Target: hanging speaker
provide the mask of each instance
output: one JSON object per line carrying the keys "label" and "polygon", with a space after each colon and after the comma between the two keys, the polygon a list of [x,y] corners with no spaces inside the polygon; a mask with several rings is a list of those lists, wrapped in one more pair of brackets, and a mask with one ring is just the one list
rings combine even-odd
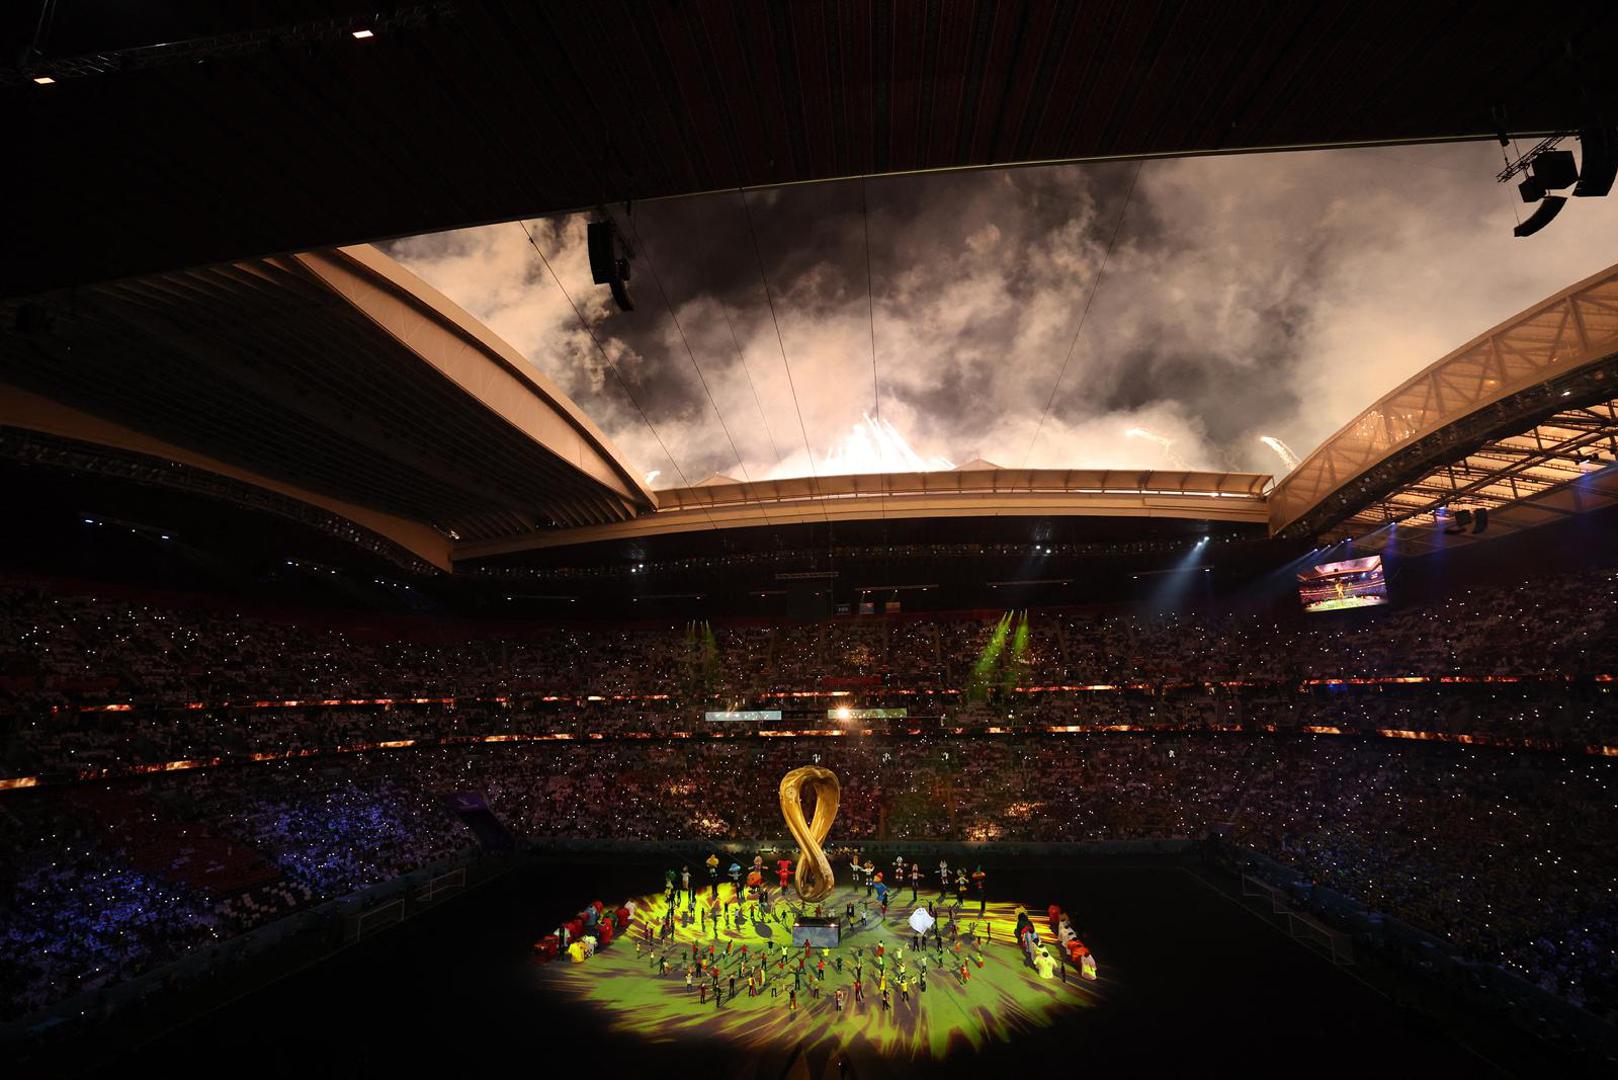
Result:
{"label": "hanging speaker", "polygon": [[1516,237],[1526,237],[1538,232],[1554,219],[1568,200],[1561,196],[1546,196],[1529,218],[1515,227],[1513,231]]}
{"label": "hanging speaker", "polygon": [[1573,185],[1580,177],[1573,153],[1568,150],[1548,150],[1534,157],[1530,167],[1533,177],[1545,191],[1559,190]]}
{"label": "hanging speaker", "polygon": [[1473,519],[1472,534],[1481,534],[1487,529],[1489,521],[1489,513],[1487,509],[1480,507],[1473,512]]}
{"label": "hanging speaker", "polygon": [[1609,194],[1618,173],[1618,130],[1611,127],[1593,127],[1581,131],[1580,136],[1582,159],[1578,182],[1572,194],[1578,197],[1600,197]]}
{"label": "hanging speaker", "polygon": [[626,283],[630,277],[630,267],[625,247],[612,220],[590,222],[587,227],[587,249],[594,284],[609,284],[616,305],[623,311],[635,310]]}
{"label": "hanging speaker", "polygon": [[587,247],[593,283],[598,284],[609,284],[616,275],[616,227],[612,221],[589,222],[587,229]]}

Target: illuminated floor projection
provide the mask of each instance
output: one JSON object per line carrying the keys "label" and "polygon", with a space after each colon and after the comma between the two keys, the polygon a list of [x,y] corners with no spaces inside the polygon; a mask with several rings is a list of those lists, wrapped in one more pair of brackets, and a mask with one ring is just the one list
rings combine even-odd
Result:
{"label": "illuminated floor projection", "polygon": [[[584,1001],[615,1029],[655,1042],[725,1039],[742,1052],[797,1047],[811,1051],[863,1045],[883,1055],[912,1060],[943,1059],[955,1051],[1013,1039],[1022,1031],[1052,1025],[1064,1011],[1096,1005],[1104,992],[1092,959],[1063,960],[1043,907],[1028,912],[1048,954],[1030,960],[1018,942],[1019,904],[969,902],[952,915],[954,900],[934,905],[940,925],[919,951],[910,919],[938,895],[922,890],[918,904],[892,893],[886,918],[864,888],[839,884],[823,902],[825,915],[841,921],[839,945],[826,949],[793,944],[794,903],[736,903],[737,892],[727,881],[716,902],[707,888],[698,891],[694,906],[683,892],[676,901],[672,934],[665,932],[670,907],[663,893],[637,899],[629,936],[619,936],[578,963],[564,949],[550,962],[536,961],[536,977],[555,992]],[[722,907],[725,913],[717,930],[711,914]]]}

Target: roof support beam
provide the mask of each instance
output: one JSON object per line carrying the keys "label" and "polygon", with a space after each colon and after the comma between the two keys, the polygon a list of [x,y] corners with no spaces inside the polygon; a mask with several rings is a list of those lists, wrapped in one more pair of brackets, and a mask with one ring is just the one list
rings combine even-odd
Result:
{"label": "roof support beam", "polygon": [[656,502],[598,427],[524,357],[463,309],[368,244],[306,253],[291,256],[304,270],[490,410],[550,452],[616,494],[626,514],[656,506]]}
{"label": "roof support beam", "polygon": [[291,485],[177,446],[9,385],[0,384],[0,425],[22,429],[169,460],[250,484],[324,509],[389,540],[440,569],[451,571],[451,542],[427,525],[356,505]]}

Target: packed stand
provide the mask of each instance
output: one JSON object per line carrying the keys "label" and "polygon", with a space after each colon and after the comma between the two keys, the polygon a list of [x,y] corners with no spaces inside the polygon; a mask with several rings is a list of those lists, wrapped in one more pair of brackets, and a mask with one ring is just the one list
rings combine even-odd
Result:
{"label": "packed stand", "polygon": [[870,839],[1041,842],[1201,837],[1215,830],[1298,868],[1304,876],[1451,941],[1467,955],[1499,964],[1602,1014],[1618,1006],[1618,825],[1612,817],[1618,762],[1543,753],[1301,736],[1263,737],[1161,734],[965,737],[491,745],[356,754],[337,766],[306,761],[200,771],[128,782],[163,813],[250,846],[280,871],[275,883],[224,898],[184,886],[180,867],[133,869],[119,830],[88,818],[70,788],[0,796],[7,874],[0,932],[6,1009],[13,1015],[73,991],[150,968],[198,944],[240,931],[299,906],[348,893],[472,847],[473,838],[444,804],[451,793],[477,791],[502,823],[522,840],[571,839],[670,842],[729,839],[784,840],[775,786],[789,768],[816,761],[838,773],[843,795],[835,829],[839,841]]}

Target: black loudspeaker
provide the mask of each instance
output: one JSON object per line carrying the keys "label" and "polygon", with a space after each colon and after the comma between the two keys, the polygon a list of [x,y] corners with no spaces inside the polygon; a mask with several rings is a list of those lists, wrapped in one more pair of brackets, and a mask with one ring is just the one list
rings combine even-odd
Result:
{"label": "black loudspeaker", "polygon": [[1547,196],[1540,203],[1532,215],[1513,229],[1514,235],[1518,237],[1526,237],[1538,232],[1554,219],[1568,200],[1561,196]]}
{"label": "black loudspeaker", "polygon": [[630,267],[614,223],[609,220],[589,223],[587,227],[587,248],[594,284],[609,284],[616,305],[623,311],[634,311],[634,304],[625,284],[631,276]]}
{"label": "black loudspeaker", "polygon": [[1545,191],[1558,190],[1571,186],[1579,179],[1579,172],[1572,152],[1568,150],[1548,150],[1534,157],[1530,166],[1533,178]]}
{"label": "black loudspeaker", "polygon": [[1539,181],[1531,177],[1526,177],[1518,184],[1518,188],[1522,202],[1529,203],[1538,201],[1545,197],[1545,190]]}
{"label": "black loudspeaker", "polygon": [[1459,509],[1450,514],[1448,522],[1443,526],[1443,533],[1450,535],[1460,535],[1469,531],[1474,535],[1483,533],[1487,529],[1489,522],[1489,513],[1486,508],[1480,507],[1475,509]]}
{"label": "black loudspeaker", "polygon": [[616,247],[616,226],[610,221],[590,222],[587,227],[587,247],[593,282],[597,284],[609,284],[616,275],[617,252]]}
{"label": "black loudspeaker", "polygon": [[1610,127],[1587,128],[1580,133],[1582,159],[1578,182],[1572,193],[1578,197],[1600,197],[1609,194],[1618,173],[1618,131]]}

